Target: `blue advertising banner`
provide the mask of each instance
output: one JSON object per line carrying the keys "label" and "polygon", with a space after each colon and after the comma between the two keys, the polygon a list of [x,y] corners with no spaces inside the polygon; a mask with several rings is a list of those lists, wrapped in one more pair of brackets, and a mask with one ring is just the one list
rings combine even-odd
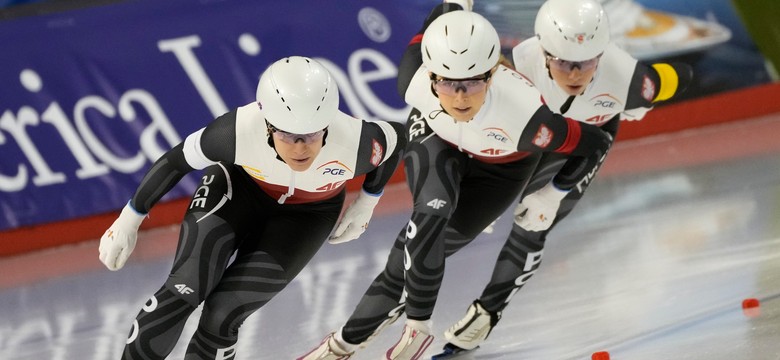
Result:
{"label": "blue advertising banner", "polygon": [[[260,74],[273,61],[292,54],[314,57],[326,65],[339,84],[342,110],[359,118],[404,121],[408,110],[396,92],[397,61],[430,9],[430,4],[408,4],[403,8],[386,1],[363,0],[358,2],[331,0],[312,1],[198,0],[141,0],[0,22],[0,85],[0,230],[91,215],[122,208],[153,161],[191,133],[232,108],[254,101],[255,87]],[[195,186],[194,178],[186,178],[163,200],[188,196]]]}

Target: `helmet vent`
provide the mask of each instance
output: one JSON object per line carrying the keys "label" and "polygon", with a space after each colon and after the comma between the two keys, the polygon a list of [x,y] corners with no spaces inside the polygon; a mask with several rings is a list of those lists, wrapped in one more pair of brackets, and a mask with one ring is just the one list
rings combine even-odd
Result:
{"label": "helmet vent", "polygon": [[[558,31],[562,34],[563,34],[563,30],[560,26],[557,21],[553,21],[553,23]],[[565,38],[565,35],[564,36]]]}
{"label": "helmet vent", "polygon": [[297,56],[282,58],[268,67],[260,78],[256,92],[257,106],[261,107],[263,115],[276,127],[285,131],[302,134],[321,130],[327,127],[339,111],[338,84],[334,81],[326,67],[314,59]]}
{"label": "helmet vent", "polygon": [[[283,103],[286,103],[286,101],[284,97],[283,97],[278,89],[275,89],[276,93],[279,95],[280,99]],[[289,105],[285,105],[288,110],[291,111],[292,111]],[[289,62],[289,59],[286,60]]]}
{"label": "helmet vent", "polygon": [[430,72],[442,77],[450,79],[468,79],[483,73],[488,69],[492,69],[496,64],[495,58],[501,51],[500,39],[494,27],[483,17],[477,13],[462,11],[451,11],[441,15],[431,22],[425,30],[421,42],[423,63]]}
{"label": "helmet vent", "polygon": [[322,103],[324,103],[326,99],[326,95],[328,94],[330,89],[329,90],[329,86],[328,88],[326,88],[324,93],[322,97],[321,96],[320,104],[316,107],[315,111],[319,111],[322,105]]}

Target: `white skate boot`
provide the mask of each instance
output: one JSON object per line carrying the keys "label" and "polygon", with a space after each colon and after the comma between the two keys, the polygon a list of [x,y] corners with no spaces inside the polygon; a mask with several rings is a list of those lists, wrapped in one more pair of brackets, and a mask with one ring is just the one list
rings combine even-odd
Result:
{"label": "white skate boot", "polygon": [[386,352],[386,360],[416,360],[420,359],[425,351],[433,341],[433,336],[430,335],[431,331],[428,322],[412,320],[407,320],[400,340]]}
{"label": "white skate boot", "polygon": [[401,304],[389,312],[388,316],[377,328],[365,341],[358,345],[361,350],[366,347],[370,343],[385,329],[396,322],[396,321],[404,312],[405,308],[405,304],[401,302]]}
{"label": "white skate boot", "polygon": [[472,350],[479,346],[488,336],[500,318],[500,314],[493,314],[484,309],[479,301],[475,300],[469,307],[466,314],[463,318],[448,329],[444,334],[445,338],[450,344],[454,345],[463,350]]}
{"label": "white skate boot", "polygon": [[354,352],[349,352],[342,349],[339,345],[335,338],[335,333],[330,333],[319,345],[319,346],[301,357],[297,358],[297,360],[346,360],[350,358]]}

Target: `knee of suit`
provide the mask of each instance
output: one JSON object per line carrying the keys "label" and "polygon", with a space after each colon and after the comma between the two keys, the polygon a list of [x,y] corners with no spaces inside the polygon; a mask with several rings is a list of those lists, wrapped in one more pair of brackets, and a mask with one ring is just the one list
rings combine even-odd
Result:
{"label": "knee of suit", "polygon": [[230,338],[237,337],[238,331],[244,320],[242,316],[237,317],[236,310],[242,308],[242,304],[228,304],[226,303],[214,304],[208,301],[204,305],[200,318],[199,331],[204,331],[222,338]]}
{"label": "knee of suit", "polygon": [[[218,216],[200,212],[186,213],[181,229],[181,236],[171,273],[165,283],[166,287],[177,296],[194,306],[198,306],[206,297],[211,290],[203,286],[214,286],[229,262],[235,246],[235,235],[232,226],[226,221]],[[207,259],[209,263],[203,263]]]}
{"label": "knee of suit", "polygon": [[405,247],[403,242],[396,241],[393,248],[391,250],[386,263],[384,272],[383,273],[393,279],[398,279],[400,278],[403,282],[404,266],[404,251]]}
{"label": "knee of suit", "polygon": [[507,239],[509,243],[515,244],[515,246],[522,246],[522,248],[530,249],[534,251],[541,250],[544,246],[547,234],[552,228],[542,231],[529,231],[514,223],[508,239]]}
{"label": "knee of suit", "polygon": [[487,225],[483,226],[480,224],[468,223],[455,221],[451,221],[448,225],[447,231],[446,235],[448,240],[461,242],[466,241],[472,240],[482,233]]}

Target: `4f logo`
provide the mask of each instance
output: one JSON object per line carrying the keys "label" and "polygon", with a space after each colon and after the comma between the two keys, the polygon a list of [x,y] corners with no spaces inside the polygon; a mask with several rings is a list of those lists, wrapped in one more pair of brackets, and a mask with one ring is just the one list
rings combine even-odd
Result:
{"label": "4f logo", "polygon": [[439,199],[435,199],[428,202],[427,205],[428,206],[432,207],[433,209],[437,209],[437,210],[445,206],[447,203],[446,201]]}
{"label": "4f logo", "polygon": [[496,149],[491,148],[489,149],[485,149],[480,151],[480,153],[486,154],[492,156],[496,156],[501,155],[508,152],[506,151],[508,150]]}
{"label": "4f logo", "polygon": [[606,114],[604,115],[597,115],[586,119],[585,122],[589,124],[600,124],[605,122],[611,119],[616,114]]}
{"label": "4f logo", "polygon": [[346,181],[347,180],[342,180],[344,181],[340,181],[332,183],[327,184],[323,186],[317,188],[318,191],[330,191],[338,188],[343,185]]}
{"label": "4f logo", "polygon": [[177,291],[180,293],[186,295],[191,294],[195,291],[194,290],[184,284],[177,284],[173,286],[177,289]]}

